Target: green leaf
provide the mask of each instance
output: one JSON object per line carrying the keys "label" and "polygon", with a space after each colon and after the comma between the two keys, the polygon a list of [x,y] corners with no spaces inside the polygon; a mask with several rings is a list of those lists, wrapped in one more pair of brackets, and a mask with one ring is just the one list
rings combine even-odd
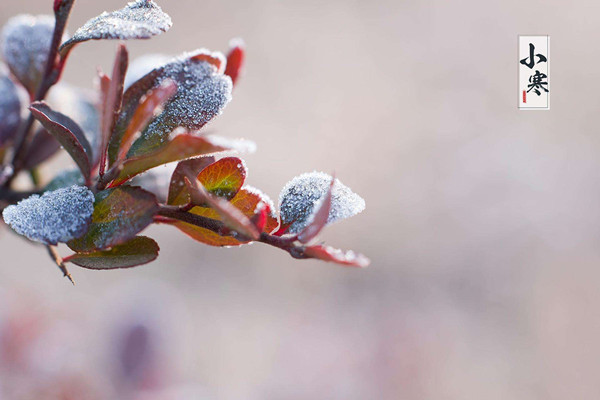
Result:
{"label": "green leaf", "polygon": [[116,188],[108,189],[96,193],[92,221],[86,234],[67,243],[72,250],[79,252],[86,252],[109,248],[126,242],[133,238],[134,236],[153,222],[153,218],[158,212],[158,205],[154,195],[138,187],[123,186]]}
{"label": "green leaf", "polygon": [[233,198],[242,187],[247,174],[247,169],[243,160],[237,157],[225,157],[208,166],[201,171],[197,177],[207,191],[212,194],[219,197],[225,198],[229,200]]}
{"label": "green leaf", "polygon": [[185,183],[184,178],[189,171],[197,176],[201,171],[209,165],[215,163],[215,157],[211,156],[202,156],[204,157],[194,158],[182,161],[178,163],[171,177],[168,196],[167,204],[172,205],[180,205],[187,204],[190,200],[189,192]]}
{"label": "green leaf", "polygon": [[109,250],[98,251],[87,253],[76,253],[64,260],[85,268],[94,269],[109,269],[128,268],[148,263],[156,259],[159,252],[159,247],[155,241],[147,237],[142,236],[138,236],[122,244],[115,246]]}

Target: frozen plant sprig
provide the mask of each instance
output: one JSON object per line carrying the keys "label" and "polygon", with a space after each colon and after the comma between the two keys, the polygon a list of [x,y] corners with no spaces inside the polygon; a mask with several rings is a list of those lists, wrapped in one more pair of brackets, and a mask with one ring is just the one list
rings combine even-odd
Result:
{"label": "frozen plant sprig", "polygon": [[[248,173],[245,161],[231,153],[254,152],[257,146],[249,140],[225,138],[204,133],[203,127],[220,114],[231,100],[233,87],[242,75],[245,53],[242,40],[232,41],[227,55],[202,49],[171,58],[154,56],[128,71],[129,57],[125,45],[119,44],[112,70],[108,75],[99,70],[96,96],[66,84],[58,85],[46,101],[46,94],[60,79],[69,54],[77,43],[103,39],[144,39],[168,31],[172,19],[152,0],[137,0],[116,11],[103,13],[91,19],[67,41],[64,31],[74,0],[54,0],[54,17],[17,16],[4,29],[2,39],[3,58],[8,67],[0,64],[0,207],[5,222],[17,233],[32,241],[45,244],[51,257],[69,279],[66,262],[90,269],[128,268],[150,262],[158,256],[159,248],[153,239],[138,235],[151,224],[167,224],[197,241],[212,246],[239,246],[252,242],[259,242],[281,249],[297,259],[312,258],[347,266],[365,267],[370,262],[362,255],[317,243],[317,236],[326,225],[360,213],[365,207],[364,200],[339,181],[324,173],[312,172],[295,177],[281,191],[278,210],[267,194],[245,183]],[[43,164],[61,149],[67,152],[77,169],[68,166],[44,186]],[[27,191],[16,190],[13,181],[25,171],[32,179]],[[64,242],[74,253],[62,258],[54,245]],[[19,84],[29,93],[29,105],[24,103]]]}
{"label": "frozen plant sprig", "polygon": [[[293,233],[299,233],[313,221],[313,214],[328,191],[332,177],[322,172],[304,173],[294,178],[284,186],[279,197],[281,219],[282,225],[289,225],[288,232]],[[365,201],[336,178],[331,197],[331,206],[328,214],[327,223],[328,224],[348,218],[362,212],[365,208]]]}
{"label": "frozen plant sprig", "polygon": [[41,15],[37,16],[29,15],[18,15],[9,20],[2,30],[2,34],[1,45],[3,58],[13,74],[30,92],[34,92],[41,81],[50,49],[52,38],[52,34],[54,27],[54,18],[49,15]]}
{"label": "frozen plant sprig", "polygon": [[87,187],[74,185],[69,187],[46,192],[42,195],[33,195],[19,202],[15,205],[11,205],[5,208],[2,215],[5,222],[21,235],[40,243],[55,245],[59,242],[63,243],[79,237],[85,233],[90,222],[93,211],[94,195]]}

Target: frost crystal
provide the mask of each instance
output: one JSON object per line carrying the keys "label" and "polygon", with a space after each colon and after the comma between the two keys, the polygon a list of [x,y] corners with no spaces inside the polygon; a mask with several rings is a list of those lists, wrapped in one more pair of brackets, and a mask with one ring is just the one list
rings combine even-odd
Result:
{"label": "frost crystal", "polygon": [[172,57],[164,54],[147,54],[135,59],[128,67],[124,85],[125,89],[151,71],[166,64],[172,60]]}
{"label": "frost crystal", "polygon": [[51,43],[54,27],[54,17],[47,15],[34,16],[30,15],[19,15],[10,19],[3,28],[1,43],[3,57],[11,71],[24,86],[31,92],[36,90],[42,78]]}
{"label": "frost crystal", "polygon": [[257,195],[265,205],[269,207],[271,217],[275,217],[275,211],[276,209],[274,204],[270,197],[268,196],[263,192],[259,189],[249,185],[246,185],[242,188],[244,189],[250,193]]}
{"label": "frost crystal", "polygon": [[162,10],[156,3],[150,0],[138,0],[130,3],[122,9],[108,13],[104,12],[96,17],[88,21],[74,33],[73,37],[62,45],[61,50],[68,48],[77,43],[89,40],[108,39],[140,39],[152,37],[168,30],[172,25],[171,18],[166,14]]}
{"label": "frost crystal", "polygon": [[94,208],[94,194],[86,187],[74,185],[70,187],[47,192],[41,196],[33,195],[15,205],[8,206],[3,213],[4,221],[18,233],[34,241],[54,245],[60,242],[65,242],[83,235],[89,226]]}
{"label": "frost crystal", "polygon": [[0,64],[0,146],[12,138],[20,121],[21,105],[16,86],[8,76]]}
{"label": "frost crystal", "polygon": [[[175,128],[180,126],[193,130],[199,129],[213,118],[221,113],[223,109],[231,99],[232,83],[231,78],[218,72],[217,67],[206,61],[190,60],[190,54],[184,54],[165,66],[163,72],[156,82],[155,87],[160,85],[167,78],[175,81],[178,86],[176,95],[165,105],[163,112],[156,117],[145,130],[137,144],[143,147],[155,145],[155,141],[163,141]],[[135,144],[131,147],[134,152],[137,147]]]}
{"label": "frost crystal", "polygon": [[[282,190],[279,197],[281,219],[283,224],[290,224],[289,233],[297,233],[303,230],[312,220],[312,214],[328,191],[332,177],[322,172],[313,172],[300,175],[288,182]],[[329,224],[355,215],[363,211],[365,207],[365,201],[336,178],[333,188],[331,206],[327,222]]]}

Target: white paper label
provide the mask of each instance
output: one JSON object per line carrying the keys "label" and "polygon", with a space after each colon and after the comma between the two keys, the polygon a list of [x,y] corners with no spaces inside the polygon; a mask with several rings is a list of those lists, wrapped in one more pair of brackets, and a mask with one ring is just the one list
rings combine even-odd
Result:
{"label": "white paper label", "polygon": [[550,106],[550,82],[549,65],[550,61],[549,46],[549,36],[519,36],[519,57],[518,61],[519,75],[519,109],[524,110],[549,110]]}

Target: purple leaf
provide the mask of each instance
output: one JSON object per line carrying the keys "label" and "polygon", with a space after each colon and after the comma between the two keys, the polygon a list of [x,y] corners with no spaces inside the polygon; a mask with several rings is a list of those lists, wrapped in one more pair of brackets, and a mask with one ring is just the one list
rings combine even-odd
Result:
{"label": "purple leaf", "polygon": [[156,259],[159,251],[159,247],[155,241],[147,237],[142,236],[138,236],[122,244],[114,246],[108,250],[103,250],[84,253],[77,253],[65,258],[64,262],[71,262],[79,266],[90,269],[100,269],[104,270],[108,269],[129,268],[148,263]]}
{"label": "purple leaf", "polygon": [[80,168],[84,177],[89,178],[91,171],[90,161],[91,149],[89,143],[80,127],[71,119],[65,115],[52,110],[45,102],[34,102],[29,108],[34,116],[49,133],[53,135],[69,154]]}
{"label": "purple leaf", "polygon": [[45,128],[40,128],[33,137],[27,149],[27,151],[24,157],[24,169],[31,169],[46,161],[55,154],[60,148],[60,144],[54,136],[49,133]]}

